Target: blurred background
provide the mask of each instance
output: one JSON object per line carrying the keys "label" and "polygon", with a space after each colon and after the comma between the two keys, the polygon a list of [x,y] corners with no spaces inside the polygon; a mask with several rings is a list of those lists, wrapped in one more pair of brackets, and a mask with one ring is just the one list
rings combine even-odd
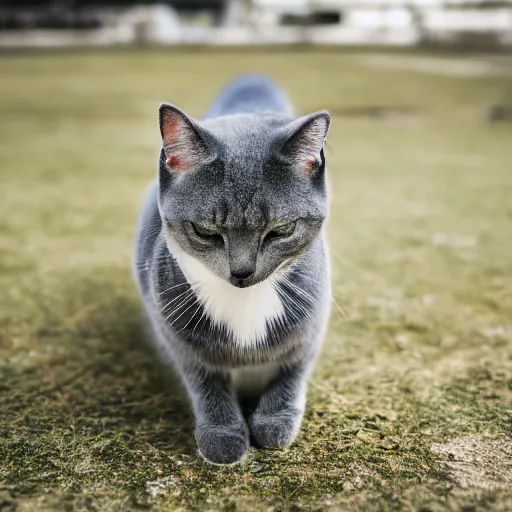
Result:
{"label": "blurred background", "polygon": [[[206,510],[253,511],[512,510],[512,0],[292,0],[52,1],[0,0],[0,511],[65,511]],[[286,452],[253,451],[243,467],[213,470],[197,457],[188,403],[165,370],[159,369],[150,350],[139,300],[131,275],[133,236],[145,187],[154,179],[161,142],[158,126],[158,103],[168,100],[199,119],[223,86],[240,73],[265,73],[285,90],[300,114],[327,108],[334,118],[325,149],[332,202],[328,233],[333,279],[333,311],[324,351],[312,379],[304,423],[298,441]]]}
{"label": "blurred background", "polygon": [[200,44],[223,45],[313,43],[336,45],[364,44],[383,45],[445,44],[499,47],[512,46],[512,2],[508,0],[174,0],[160,1],[148,0],[130,1],[119,0],[97,1],[65,0],[3,0],[0,4],[0,46],[42,46],[134,44]]}

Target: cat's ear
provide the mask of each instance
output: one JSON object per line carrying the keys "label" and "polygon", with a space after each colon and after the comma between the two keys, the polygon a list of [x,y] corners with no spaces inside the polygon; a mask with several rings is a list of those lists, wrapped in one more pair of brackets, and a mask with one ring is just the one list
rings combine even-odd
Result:
{"label": "cat's ear", "polygon": [[289,124],[286,129],[286,139],[280,150],[281,154],[294,162],[295,166],[309,173],[314,172],[318,165],[321,159],[320,154],[327,136],[331,121],[330,114],[326,111],[320,111],[302,117]]}
{"label": "cat's ear", "polygon": [[159,111],[159,116],[160,130],[167,168],[172,172],[179,173],[186,172],[197,167],[212,155],[206,140],[206,133],[188,116],[182,111],[173,105],[168,103],[161,103]]}

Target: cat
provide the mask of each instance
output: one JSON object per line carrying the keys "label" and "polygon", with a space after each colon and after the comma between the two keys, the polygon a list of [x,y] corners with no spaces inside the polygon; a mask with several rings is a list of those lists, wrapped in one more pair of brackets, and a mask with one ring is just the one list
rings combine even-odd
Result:
{"label": "cat", "polygon": [[[263,448],[285,448],[293,442],[299,431],[305,407],[307,382],[325,335],[330,309],[330,274],[324,226],[329,207],[325,165],[324,145],[332,118],[325,110],[297,118],[285,93],[268,78],[248,74],[235,80],[221,92],[202,121],[194,120],[174,105],[162,103],[158,112],[162,142],[157,179],[150,185],[139,219],[136,241],[134,273],[160,355],[175,367],[187,391],[195,417],[195,437],[200,455],[210,463],[227,465],[241,462],[251,443]],[[256,407],[246,419],[241,404],[245,396],[256,397]]]}

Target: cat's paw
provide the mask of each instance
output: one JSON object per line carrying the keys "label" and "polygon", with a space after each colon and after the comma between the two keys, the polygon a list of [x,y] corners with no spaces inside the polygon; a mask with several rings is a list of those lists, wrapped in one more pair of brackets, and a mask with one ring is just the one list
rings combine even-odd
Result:
{"label": "cat's paw", "polygon": [[289,411],[270,414],[263,413],[256,411],[251,417],[249,421],[249,426],[252,438],[259,447],[276,449],[289,447],[295,439],[299,431],[302,417],[302,413]]}
{"label": "cat's paw", "polygon": [[249,447],[249,435],[246,424],[238,425],[222,426],[205,423],[197,426],[195,432],[195,436],[200,454],[208,462],[213,464],[226,465],[235,464],[241,461]]}

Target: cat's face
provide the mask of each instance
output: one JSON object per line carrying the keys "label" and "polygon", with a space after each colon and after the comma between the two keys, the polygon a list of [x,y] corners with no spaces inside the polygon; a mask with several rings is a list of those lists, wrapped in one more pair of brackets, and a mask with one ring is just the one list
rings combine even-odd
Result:
{"label": "cat's face", "polygon": [[[240,288],[254,285],[287,268],[299,257],[318,235],[328,211],[323,145],[330,122],[329,114],[322,112],[294,120],[275,114],[262,116],[247,114],[214,119],[198,123],[173,106],[164,104],[160,110],[160,126],[163,142],[159,171],[160,187],[159,205],[167,241],[172,253],[178,257],[194,258],[215,275]],[[186,276],[193,282],[195,276]]]}

